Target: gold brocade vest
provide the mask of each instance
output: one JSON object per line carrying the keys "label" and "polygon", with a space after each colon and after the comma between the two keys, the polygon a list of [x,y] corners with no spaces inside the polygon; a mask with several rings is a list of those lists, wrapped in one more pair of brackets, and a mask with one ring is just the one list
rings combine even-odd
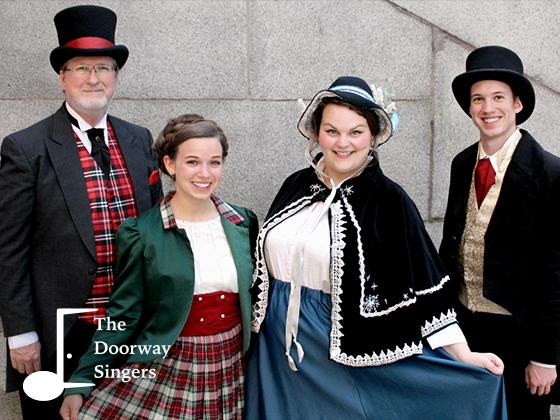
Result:
{"label": "gold brocade vest", "polygon": [[473,311],[510,315],[512,314],[504,308],[487,299],[483,295],[483,288],[485,244],[484,238],[499,196],[506,171],[521,136],[518,130],[508,139],[498,154],[498,169],[494,182],[478,209],[474,181],[474,168],[470,187],[467,207],[465,228],[459,248],[459,260],[461,267],[464,281],[461,285],[459,297],[463,305]]}
{"label": "gold brocade vest", "polygon": [[459,259],[462,266],[464,282],[461,283],[460,296],[460,301],[469,309],[473,311],[487,312],[499,314],[510,314],[507,310],[487,299],[483,295],[483,277],[484,255],[485,246],[484,241],[485,234],[499,195],[499,188],[495,184],[491,187],[479,210],[477,206],[474,182],[471,182],[471,186],[469,194],[465,229],[459,249]]}

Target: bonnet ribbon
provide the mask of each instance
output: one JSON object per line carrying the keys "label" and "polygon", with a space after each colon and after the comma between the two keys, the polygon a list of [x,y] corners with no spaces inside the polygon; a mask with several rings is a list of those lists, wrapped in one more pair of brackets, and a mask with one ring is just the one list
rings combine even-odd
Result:
{"label": "bonnet ribbon", "polygon": [[332,187],[330,193],[324,202],[321,211],[313,213],[305,223],[298,234],[299,239],[296,244],[296,251],[293,256],[289,300],[286,318],[285,341],[285,353],[290,368],[294,371],[298,370],[295,362],[290,353],[292,342],[296,347],[298,359],[298,363],[302,362],[304,356],[304,352],[303,348],[297,339],[301,299],[301,287],[303,275],[304,252],[305,246],[310,236],[319,223],[321,219],[329,209],[335,197],[337,192],[345,181],[359,175],[371,161],[371,156],[369,156],[361,167],[353,174],[336,185],[333,179],[326,175],[322,169],[321,160],[316,164],[310,159],[310,164],[316,171],[320,179],[328,179]]}
{"label": "bonnet ribbon", "polygon": [[303,276],[304,250],[309,238],[331,205],[338,189],[331,179],[332,189],[319,212],[313,212],[298,233],[298,239],[296,244],[296,248],[291,266],[292,267],[289,300],[287,312],[285,336],[286,354],[289,366],[294,371],[298,370],[292,356],[290,354],[292,342],[296,347],[299,364],[303,359],[304,355],[304,351],[297,339],[301,299],[301,285]]}

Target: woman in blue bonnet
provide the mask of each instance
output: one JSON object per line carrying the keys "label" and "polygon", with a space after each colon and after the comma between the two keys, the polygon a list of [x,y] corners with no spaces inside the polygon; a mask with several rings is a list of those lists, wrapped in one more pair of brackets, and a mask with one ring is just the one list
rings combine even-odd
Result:
{"label": "woman in blue bonnet", "polygon": [[367,83],[358,77],[340,77],[327,89],[316,94],[300,119],[298,129],[309,141],[305,152],[311,166],[296,172],[286,179],[273,202],[258,237],[252,291],[254,300],[252,330],[259,333],[249,356],[246,386],[247,419],[493,419],[506,417],[502,379],[503,363],[495,354],[471,352],[456,321],[449,281],[416,207],[403,189],[384,175],[379,165],[376,149],[391,137],[398,121],[392,102],[385,112],[382,95],[376,88],[376,99]]}

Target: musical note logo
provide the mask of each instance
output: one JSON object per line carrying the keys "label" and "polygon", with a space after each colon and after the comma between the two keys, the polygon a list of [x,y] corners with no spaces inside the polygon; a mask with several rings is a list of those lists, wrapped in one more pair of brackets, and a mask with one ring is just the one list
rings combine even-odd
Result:
{"label": "musical note logo", "polygon": [[[64,330],[63,323],[65,315],[98,311],[97,308],[93,309],[88,309],[82,308],[80,309],[57,309],[56,331],[57,335],[56,340],[57,347],[56,352],[56,373],[49,371],[40,371],[34,372],[27,376],[23,384],[23,390],[29,397],[38,401],[47,401],[54,400],[62,394],[65,388],[78,388],[92,386],[96,385],[92,383],[78,383],[64,382]],[[71,359],[71,353],[66,356]]]}

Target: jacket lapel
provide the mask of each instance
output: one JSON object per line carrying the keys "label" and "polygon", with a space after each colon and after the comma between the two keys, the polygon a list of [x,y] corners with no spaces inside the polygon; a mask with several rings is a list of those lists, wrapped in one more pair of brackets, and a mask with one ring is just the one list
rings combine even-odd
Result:
{"label": "jacket lapel", "polygon": [[252,276],[253,268],[252,264],[249,233],[249,229],[246,227],[241,225],[237,225],[228,220],[224,215],[221,215],[221,222],[232,253],[237,272],[239,290],[248,290]]}
{"label": "jacket lapel", "polygon": [[534,197],[538,192],[539,180],[542,174],[539,170],[542,166],[536,154],[538,146],[532,137],[527,133],[522,130],[523,136],[515,150],[510,163],[507,169],[496,207],[488,228],[488,232],[492,232],[492,228],[497,222],[501,222],[512,219],[522,222],[522,218],[528,204],[532,202]]}
{"label": "jacket lapel", "polygon": [[504,178],[504,185],[508,190],[510,185],[514,185],[516,189],[520,189],[523,194],[529,193],[534,190],[536,184],[535,180],[541,176],[539,169],[541,166],[540,161],[535,153],[540,146],[539,146],[530,135],[522,130],[523,135],[518,144]]}
{"label": "jacket lapel", "polygon": [[454,219],[463,221],[466,219],[466,215],[469,193],[472,180],[472,175],[476,162],[478,151],[478,144],[476,143],[468,148],[457,163],[457,167],[454,171],[453,177],[450,181],[451,185],[451,192],[449,198],[449,202],[453,207]]}
{"label": "jacket lapel", "polygon": [[138,211],[141,212],[151,208],[151,202],[149,194],[148,175],[146,168],[147,158],[141,152],[141,145],[139,145],[140,140],[134,131],[130,129],[129,125],[120,119],[108,116],[109,121],[113,129],[123,156],[131,180],[133,184],[136,204]]}
{"label": "jacket lapel", "polygon": [[48,152],[70,214],[82,241],[87,249],[94,259],[96,258],[93,227],[86,186],[78,151],[72,127],[62,106],[53,116],[52,130],[46,143]]}

